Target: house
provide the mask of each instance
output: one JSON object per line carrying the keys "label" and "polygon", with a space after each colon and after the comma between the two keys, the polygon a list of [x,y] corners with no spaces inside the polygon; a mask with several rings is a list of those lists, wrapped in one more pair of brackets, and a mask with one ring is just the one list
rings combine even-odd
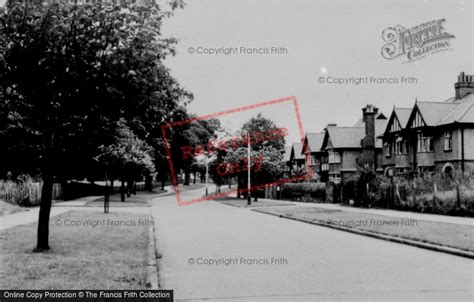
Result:
{"label": "house", "polygon": [[413,165],[411,153],[412,151],[410,142],[401,134],[405,131],[412,109],[413,108],[400,108],[394,107],[391,115],[388,121],[387,127],[383,135],[383,144],[384,148],[382,165],[385,175],[402,174],[408,172]]}
{"label": "house", "polygon": [[411,172],[419,174],[438,173],[452,174],[456,172],[465,172],[472,173],[474,169],[474,84],[472,75],[465,75],[462,71],[455,86],[455,97],[442,102],[424,102],[416,101],[412,109],[394,109],[386,129],[382,137],[385,149],[383,163],[386,175],[394,175],[404,172]]}
{"label": "house", "polygon": [[363,118],[351,127],[339,127],[335,124],[330,124],[326,127],[322,145],[322,150],[328,153],[323,157],[326,161],[321,164],[327,164],[328,172],[328,181],[336,183],[351,180],[356,175],[358,166],[370,166],[378,171],[382,171],[382,141],[378,136],[386,129],[387,119],[383,114],[378,112],[378,108],[372,105],[368,105],[362,109],[363,113]]}
{"label": "house", "polygon": [[289,177],[292,165],[291,161],[290,160],[292,148],[292,146],[285,146],[283,157],[283,163],[285,163],[284,173],[284,177]]}
{"label": "house", "polygon": [[290,164],[290,173],[292,173],[305,166],[306,158],[302,153],[302,143],[293,143],[291,147],[290,158],[289,160]]}
{"label": "house", "polygon": [[308,164],[309,168],[313,171],[311,180],[315,181],[319,181],[326,182],[328,179],[328,167],[326,157],[326,152],[322,149],[322,145],[324,138],[324,131],[319,133],[306,133],[305,137],[303,141],[302,149],[302,153],[305,158],[308,158]]}

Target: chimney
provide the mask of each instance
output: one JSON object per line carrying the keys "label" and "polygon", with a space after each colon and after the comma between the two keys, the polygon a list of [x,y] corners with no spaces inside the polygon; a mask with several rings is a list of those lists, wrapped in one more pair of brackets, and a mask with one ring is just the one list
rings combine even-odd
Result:
{"label": "chimney", "polygon": [[335,127],[338,125],[334,122],[329,122],[331,123],[328,123],[326,127]]}
{"label": "chimney", "polygon": [[363,140],[362,147],[375,147],[375,116],[376,116],[378,112],[378,108],[373,105],[368,104],[367,106],[362,109],[363,113],[363,119],[365,126],[365,136]]}
{"label": "chimney", "polygon": [[474,93],[474,76],[472,75],[467,75],[463,72],[462,71],[458,77],[458,81],[455,85],[455,100],[460,99],[471,93]]}

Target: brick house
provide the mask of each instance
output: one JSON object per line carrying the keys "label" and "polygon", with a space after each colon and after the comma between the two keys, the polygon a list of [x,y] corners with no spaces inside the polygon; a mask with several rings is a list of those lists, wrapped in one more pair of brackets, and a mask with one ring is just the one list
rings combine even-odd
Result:
{"label": "brick house", "polygon": [[352,127],[339,127],[334,124],[327,125],[325,132],[321,149],[325,151],[326,155],[322,157],[326,161],[321,164],[327,164],[328,172],[328,181],[336,183],[343,182],[351,179],[356,175],[358,166],[371,165],[376,171],[381,171],[382,165],[382,140],[378,137],[386,129],[387,119],[383,114],[378,112],[378,108],[372,105],[368,105],[362,109],[363,113],[363,118]]}
{"label": "brick house", "polygon": [[394,175],[405,172],[409,172],[421,174],[428,173],[442,173],[451,174],[455,172],[474,172],[474,87],[473,76],[462,73],[458,77],[458,81],[455,85],[455,97],[442,102],[422,102],[416,101],[413,108],[394,108],[386,129],[382,137],[384,145],[384,152],[383,167],[387,175]]}
{"label": "brick house", "polygon": [[328,179],[328,168],[326,156],[326,152],[322,149],[322,145],[324,138],[324,132],[319,133],[306,133],[303,143],[302,148],[302,152],[303,156],[309,160],[308,165],[313,171],[313,177],[309,180],[315,181],[319,181],[326,182]]}

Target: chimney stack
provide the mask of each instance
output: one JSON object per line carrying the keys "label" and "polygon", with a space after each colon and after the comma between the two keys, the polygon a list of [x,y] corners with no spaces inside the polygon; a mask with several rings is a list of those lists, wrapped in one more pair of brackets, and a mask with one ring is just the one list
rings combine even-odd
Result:
{"label": "chimney stack", "polygon": [[375,147],[375,117],[378,112],[378,108],[373,105],[369,104],[367,106],[362,109],[363,113],[363,119],[365,126],[365,137],[363,141],[364,141],[362,147],[371,147],[369,148]]}
{"label": "chimney stack", "polygon": [[474,76],[472,75],[467,75],[463,72],[462,71],[458,77],[458,81],[455,85],[455,99],[457,100],[462,98],[471,93],[474,93]]}

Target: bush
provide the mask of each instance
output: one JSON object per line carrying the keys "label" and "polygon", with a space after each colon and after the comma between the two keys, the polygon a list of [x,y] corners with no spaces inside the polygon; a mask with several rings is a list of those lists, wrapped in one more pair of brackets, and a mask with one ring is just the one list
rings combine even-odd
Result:
{"label": "bush", "polygon": [[283,199],[297,200],[312,201],[326,201],[326,183],[287,183],[282,185],[282,195]]}
{"label": "bush", "polygon": [[355,200],[354,206],[367,207],[377,207],[390,208],[427,213],[467,216],[474,217],[474,188],[472,176],[468,177],[460,175],[453,177],[445,177],[438,175],[432,176],[426,175],[422,177],[409,178],[405,177],[396,177],[393,179],[373,173],[361,171],[357,180],[347,182],[342,185],[343,191],[344,202],[348,202],[351,199]]}

